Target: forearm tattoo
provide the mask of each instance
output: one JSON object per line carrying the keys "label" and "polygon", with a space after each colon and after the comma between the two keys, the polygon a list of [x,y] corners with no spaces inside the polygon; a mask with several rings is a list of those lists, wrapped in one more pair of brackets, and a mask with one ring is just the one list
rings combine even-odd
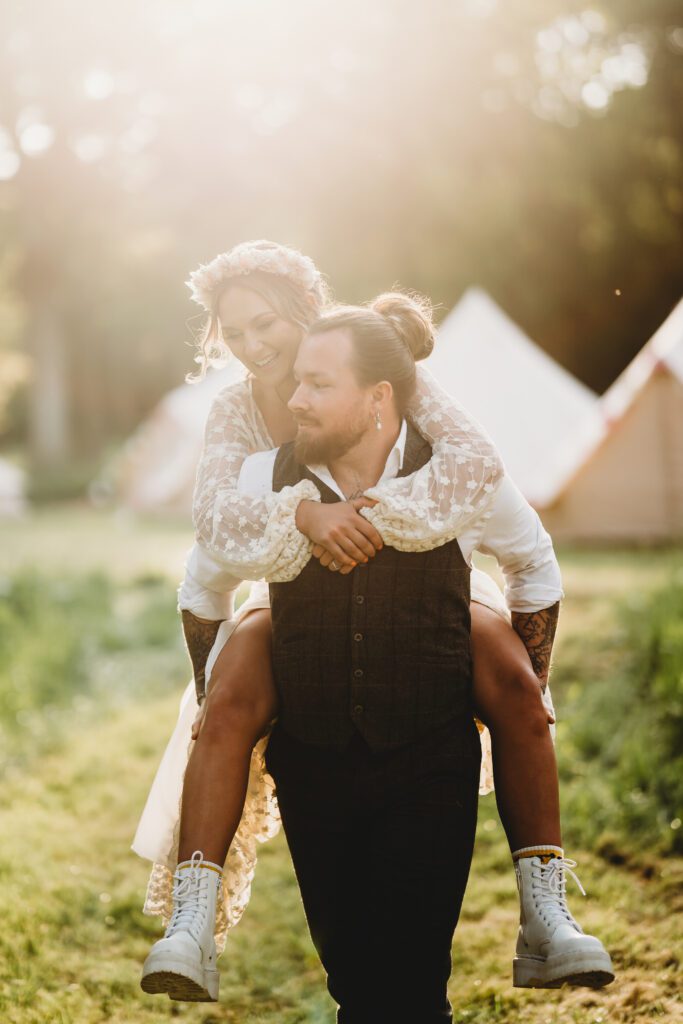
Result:
{"label": "forearm tattoo", "polygon": [[205,671],[207,659],[216,638],[221,621],[207,622],[201,621],[188,610],[182,610],[181,615],[186,646],[192,663],[197,699],[199,703],[206,696],[206,686]]}
{"label": "forearm tattoo", "polygon": [[549,674],[551,653],[559,616],[559,601],[552,606],[534,613],[526,613],[512,612],[512,626],[522,640],[525,646],[535,673],[542,682],[542,690],[546,688]]}

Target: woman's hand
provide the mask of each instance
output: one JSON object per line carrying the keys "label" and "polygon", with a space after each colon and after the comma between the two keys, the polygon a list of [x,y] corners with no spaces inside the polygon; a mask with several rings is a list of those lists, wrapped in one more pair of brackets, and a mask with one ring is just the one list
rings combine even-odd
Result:
{"label": "woman's hand", "polygon": [[196,740],[199,734],[205,713],[206,703],[206,697],[200,704],[191,729],[191,739]]}
{"label": "woman's hand", "polygon": [[[331,564],[334,560],[332,554],[320,545],[314,545],[312,551],[313,556],[318,559],[323,567],[330,568]],[[348,565],[344,565],[339,569],[335,568],[329,570],[335,572],[339,572],[339,575],[347,575],[353,571],[357,563],[353,562]],[[335,566],[338,564],[335,561]]]}
{"label": "woman's hand", "polygon": [[383,546],[383,540],[378,532],[358,511],[364,507],[371,507],[376,503],[364,497],[352,501],[338,502],[326,504],[305,500],[299,503],[296,515],[296,524],[299,530],[314,543],[313,554],[327,567],[336,566],[332,570],[347,574],[360,562],[368,562]]}

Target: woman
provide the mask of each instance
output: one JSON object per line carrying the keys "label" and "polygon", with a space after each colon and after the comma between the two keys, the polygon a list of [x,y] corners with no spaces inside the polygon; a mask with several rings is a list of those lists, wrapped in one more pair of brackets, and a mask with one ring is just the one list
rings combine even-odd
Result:
{"label": "woman", "polygon": [[[226,590],[239,578],[293,579],[314,553],[331,571],[350,572],[386,543],[402,550],[427,550],[463,534],[471,520],[485,525],[485,510],[503,474],[501,464],[489,442],[461,409],[425,374],[420,376],[411,418],[433,447],[432,461],[414,476],[363,489],[354,502],[323,506],[310,480],[261,501],[239,495],[237,482],[242,462],[251,453],[291,441],[296,431],[286,404],[294,389],[292,366],[304,330],[320,314],[326,298],[322,280],[309,259],[273,243],[248,243],[220,257],[192,276],[193,297],[211,313],[201,348],[202,367],[229,348],[253,375],[220,395],[207,424],[206,445],[197,480],[194,523],[205,553],[224,565]],[[198,926],[187,897],[204,871],[220,870],[230,848],[217,920],[218,943],[246,905],[255,857],[255,838],[266,838],[274,830],[274,805],[260,763],[262,749],[250,754],[277,711],[269,657],[270,626],[266,595],[257,591],[238,617],[192,582],[193,561],[180,598],[196,678],[201,684],[207,652],[214,646],[206,671],[212,682],[203,723],[199,712],[192,734],[198,739],[186,771],[181,815],[174,913],[166,939]],[[498,803],[518,871],[529,875],[527,889],[536,891],[555,927],[560,917],[574,929],[564,898],[556,768],[547,723],[554,719],[540,697],[548,679],[535,677],[525,646],[511,627],[500,593],[485,575],[475,570],[472,575],[472,638],[475,700],[479,714],[492,731]],[[154,870],[148,895],[148,910],[169,910],[170,871],[177,862],[168,831],[175,809],[171,785],[166,834],[153,852],[147,838],[159,826],[158,795],[169,772],[177,779],[192,706],[188,701],[150,798],[134,848],[167,864]],[[142,985],[149,991],[168,991],[172,998],[212,998],[210,988],[147,964]],[[561,979],[596,984],[610,979],[605,968],[599,980],[595,970],[567,970]],[[422,310],[403,307],[395,316],[421,317]],[[539,983],[519,974],[519,984]],[[539,982],[557,984],[556,974]]]}

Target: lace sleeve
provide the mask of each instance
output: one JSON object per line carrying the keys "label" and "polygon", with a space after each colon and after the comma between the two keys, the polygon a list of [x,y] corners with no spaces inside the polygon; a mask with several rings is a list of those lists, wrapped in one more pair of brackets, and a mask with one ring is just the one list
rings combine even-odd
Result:
{"label": "lace sleeve", "polygon": [[373,508],[361,510],[382,535],[385,543],[404,551],[430,550],[451,540],[480,518],[484,527],[493,495],[504,476],[503,464],[492,442],[477,423],[436,381],[423,367],[418,366],[417,391],[408,413],[415,426],[434,449],[430,462],[410,476],[385,481],[365,493],[380,503]]}
{"label": "lace sleeve", "polygon": [[242,381],[223,390],[215,399],[207,421],[204,447],[197,473],[193,507],[193,517],[197,541],[231,574],[241,579],[256,580],[289,581],[298,575],[311,557],[311,543],[297,528],[295,522],[296,509],[301,499],[320,500],[319,492],[311,481],[305,480],[294,486],[256,497],[240,494],[237,489],[240,471],[245,458],[257,451],[263,451],[273,447],[253,401],[248,381]]}

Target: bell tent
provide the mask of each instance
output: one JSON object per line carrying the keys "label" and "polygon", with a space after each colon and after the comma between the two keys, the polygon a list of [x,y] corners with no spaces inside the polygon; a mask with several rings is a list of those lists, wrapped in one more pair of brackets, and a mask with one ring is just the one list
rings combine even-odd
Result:
{"label": "bell tent", "polygon": [[541,511],[544,522],[556,540],[645,542],[680,540],[683,536],[683,303],[682,299],[662,325],[600,400],[598,425],[593,434],[575,454],[574,464]]}
{"label": "bell tent", "polygon": [[239,379],[243,374],[243,368],[237,360],[232,360],[226,368],[209,372],[203,380],[195,384],[187,382],[167,393],[131,437],[107,474],[113,481],[112,488],[124,505],[136,511],[158,512],[163,511],[190,516],[197,464],[201,453],[205,425],[213,400],[220,390]]}
{"label": "bell tent", "polygon": [[596,412],[598,397],[539,347],[506,315],[484,291],[473,288],[468,290],[440,327],[434,351],[425,364],[443,387],[457,398],[488,432],[501,454],[508,472],[531,503],[540,506],[570,463],[580,437],[590,431]]}

